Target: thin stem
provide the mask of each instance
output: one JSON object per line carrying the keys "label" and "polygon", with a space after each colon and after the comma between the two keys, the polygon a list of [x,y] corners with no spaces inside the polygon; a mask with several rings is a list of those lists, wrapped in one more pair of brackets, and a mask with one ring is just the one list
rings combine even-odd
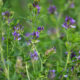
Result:
{"label": "thin stem", "polygon": [[[65,70],[66,72],[68,61],[69,63],[70,53],[70,49],[68,49],[67,60],[66,61]],[[66,32],[66,37],[68,42],[69,42],[68,35],[68,30],[64,32]]]}
{"label": "thin stem", "polygon": [[28,72],[27,61],[26,63],[26,71],[28,79],[29,80],[30,80],[29,72]]}
{"label": "thin stem", "polygon": [[[8,45],[9,47],[8,42],[9,31],[7,27],[7,62],[8,60]],[[8,80],[10,80],[9,77],[9,63],[7,67],[8,69]]]}
{"label": "thin stem", "polygon": [[67,65],[69,62],[70,52],[68,52],[67,59],[65,67],[65,71],[67,69]]}

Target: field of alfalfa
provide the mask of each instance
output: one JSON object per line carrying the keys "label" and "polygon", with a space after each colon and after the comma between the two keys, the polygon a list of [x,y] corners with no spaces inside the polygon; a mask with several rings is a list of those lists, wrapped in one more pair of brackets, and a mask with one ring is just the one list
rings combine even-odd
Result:
{"label": "field of alfalfa", "polygon": [[80,80],[80,0],[0,0],[0,80]]}

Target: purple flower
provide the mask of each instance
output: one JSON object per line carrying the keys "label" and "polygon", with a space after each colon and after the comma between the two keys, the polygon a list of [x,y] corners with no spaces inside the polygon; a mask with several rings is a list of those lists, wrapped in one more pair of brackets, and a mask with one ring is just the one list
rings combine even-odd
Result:
{"label": "purple flower", "polygon": [[71,25],[75,24],[75,20],[72,18],[70,18],[70,21]]}
{"label": "purple flower", "polygon": [[72,72],[74,70],[74,66],[72,66],[71,69]]}
{"label": "purple flower", "polygon": [[37,30],[40,31],[44,30],[44,27],[38,27]]}
{"label": "purple flower", "polygon": [[48,76],[48,78],[52,79],[51,80],[55,78],[55,70],[50,70]]}
{"label": "purple flower", "polygon": [[39,32],[37,31],[38,32],[33,32],[32,34],[34,38],[38,38],[39,36]]}
{"label": "purple flower", "polygon": [[2,40],[4,40],[4,37],[2,37]]}
{"label": "purple flower", "polygon": [[14,40],[17,40],[15,39],[20,40],[21,40],[20,34],[15,31],[11,34],[14,36]]}
{"label": "purple flower", "polygon": [[66,16],[64,24],[62,24],[62,27],[66,28],[66,29],[71,27],[72,28],[76,28],[76,26],[74,26],[74,25],[76,21],[72,18],[68,16]]}
{"label": "purple flower", "polygon": [[55,13],[56,9],[56,7],[54,6],[50,6],[48,9],[49,13],[51,14]]}
{"label": "purple flower", "polygon": [[38,2],[34,1],[33,3],[33,7],[37,7],[35,6],[38,5]]}
{"label": "purple flower", "polygon": [[38,55],[36,51],[33,52],[35,53],[31,53],[31,59],[36,60],[38,60]]}
{"label": "purple flower", "polygon": [[74,52],[72,51],[71,55],[71,59],[75,57],[76,56]]}
{"label": "purple flower", "polygon": [[18,40],[21,40],[21,37],[18,37]]}
{"label": "purple flower", "polygon": [[12,28],[16,31],[21,30],[22,31],[24,27],[25,26],[23,26],[18,23],[17,25]]}
{"label": "purple flower", "polygon": [[13,27],[14,32],[11,34],[14,36],[14,40],[17,40],[15,39],[20,40],[21,40],[20,34],[22,31],[24,27],[18,23],[17,25]]}
{"label": "purple flower", "polygon": [[66,56],[68,53],[69,52],[65,52]]}
{"label": "purple flower", "polygon": [[39,5],[38,6],[38,2],[34,1],[33,6],[33,7],[37,8],[37,13],[40,13],[40,9],[41,9]]}
{"label": "purple flower", "polygon": [[10,12],[8,11],[4,11],[6,12],[2,12],[2,16],[6,16],[9,17],[10,16]]}
{"label": "purple flower", "polygon": [[80,55],[76,58],[79,60],[80,60]]}
{"label": "purple flower", "polygon": [[39,5],[36,5],[36,6],[38,13],[40,13],[40,9]]}
{"label": "purple flower", "polygon": [[62,27],[66,28],[67,29],[69,27],[66,22],[63,24],[62,23]]}

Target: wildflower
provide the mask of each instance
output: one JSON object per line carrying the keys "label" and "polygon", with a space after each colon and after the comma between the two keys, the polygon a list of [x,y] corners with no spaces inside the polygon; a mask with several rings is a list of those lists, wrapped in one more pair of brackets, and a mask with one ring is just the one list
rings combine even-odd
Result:
{"label": "wildflower", "polygon": [[44,30],[44,27],[38,27],[37,30],[40,31]]}
{"label": "wildflower", "polygon": [[56,9],[56,7],[54,6],[50,6],[48,9],[49,13],[51,14],[55,13]]}
{"label": "wildflower", "polygon": [[48,76],[48,78],[52,79],[51,80],[55,78],[55,70],[50,70]]}
{"label": "wildflower", "polygon": [[69,52],[65,52],[66,56],[68,53]]}
{"label": "wildflower", "polygon": [[68,28],[76,28],[76,26],[74,26],[75,22],[76,22],[73,18],[66,16],[64,24],[61,26],[67,29]]}
{"label": "wildflower", "polygon": [[20,40],[21,40],[20,34],[22,31],[24,27],[18,23],[17,25],[13,27],[14,32],[11,34],[14,36],[14,40],[17,40],[15,39]]}
{"label": "wildflower", "polygon": [[4,11],[6,12],[2,12],[2,16],[6,16],[9,17],[10,16],[10,12],[8,11]]}
{"label": "wildflower", "polygon": [[35,6],[38,5],[38,2],[36,1],[33,2],[33,7],[37,7]]}
{"label": "wildflower", "polygon": [[31,59],[34,60],[38,60],[38,55],[36,51],[33,52],[35,53],[31,53]]}
{"label": "wildflower", "polygon": [[32,34],[34,38],[38,38],[39,36],[39,32],[37,31],[38,32],[33,32]]}
{"label": "wildflower", "polygon": [[72,72],[74,70],[74,66],[72,66],[71,69]]}
{"label": "wildflower", "polygon": [[39,5],[36,5],[36,6],[38,13],[40,13],[40,9],[41,9]]}
{"label": "wildflower", "polygon": [[80,55],[76,58],[79,60],[80,60]]}
{"label": "wildflower", "polygon": [[2,40],[4,40],[4,37],[2,37]]}
{"label": "wildflower", "polygon": [[74,52],[72,50],[71,55],[71,59],[76,56]]}
{"label": "wildflower", "polygon": [[40,13],[40,8],[41,10],[40,6],[39,6],[37,1],[34,1],[33,6],[33,7],[37,8],[37,13]]}
{"label": "wildflower", "polygon": [[17,25],[12,28],[15,30],[23,30],[24,27],[18,23]]}
{"label": "wildflower", "polygon": [[20,34],[15,31],[11,34],[14,36],[14,40],[17,40],[15,39],[20,40],[21,40]]}

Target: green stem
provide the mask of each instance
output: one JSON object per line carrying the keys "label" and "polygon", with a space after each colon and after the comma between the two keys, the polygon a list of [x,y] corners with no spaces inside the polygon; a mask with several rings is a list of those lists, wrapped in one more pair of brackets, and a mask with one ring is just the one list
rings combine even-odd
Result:
{"label": "green stem", "polygon": [[1,60],[3,64],[5,75],[7,78],[9,80],[9,77],[8,70],[5,64],[3,54],[3,50],[1,46],[0,45],[1,53]]}
{"label": "green stem", "polygon": [[[69,64],[70,53],[70,49],[68,47],[67,51],[68,50],[67,58],[65,68],[65,72],[67,68],[67,66],[68,62]],[[68,30],[64,32],[66,32],[66,37],[68,42],[69,42],[68,35]]]}
{"label": "green stem", "polygon": [[26,63],[26,71],[28,79],[29,80],[30,80],[29,72],[28,72],[27,61]]}
{"label": "green stem", "polygon": [[[7,27],[7,29],[7,62],[8,60],[8,39],[9,31]],[[9,77],[9,63],[7,67],[8,67],[8,80],[10,80]]]}
{"label": "green stem", "polygon": [[67,69],[67,65],[69,62],[70,52],[68,52],[67,59],[65,67],[65,71]]}

